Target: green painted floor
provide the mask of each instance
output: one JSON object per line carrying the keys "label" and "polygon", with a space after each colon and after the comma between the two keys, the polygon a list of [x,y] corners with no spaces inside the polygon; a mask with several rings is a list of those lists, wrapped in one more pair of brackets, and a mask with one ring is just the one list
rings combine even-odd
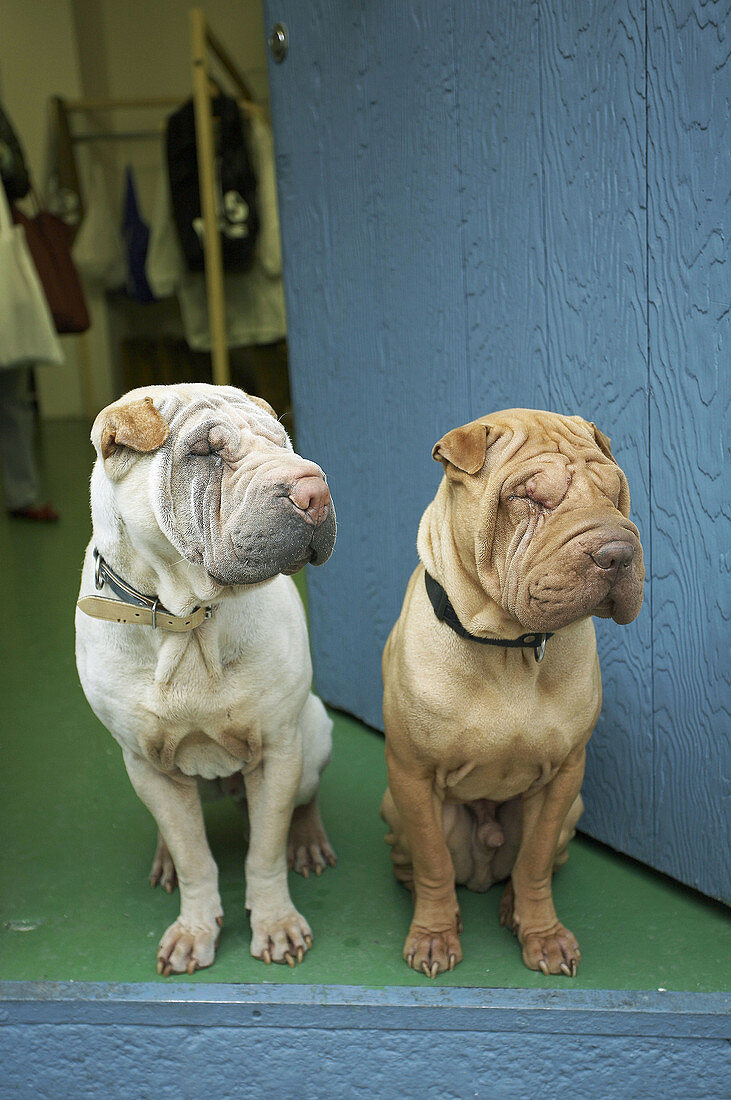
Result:
{"label": "green painted floor", "polygon": [[[225,925],[215,966],[191,977],[157,978],[154,949],[163,930],[177,916],[177,898],[152,889],[146,881],[155,843],[155,826],[129,785],[118,748],[88,708],[77,681],[73,649],[73,617],[81,559],[90,531],[86,487],[93,457],[86,425],[77,421],[47,423],[41,432],[40,457],[47,492],[63,515],[57,527],[27,526],[0,516],[0,690],[3,703],[0,742],[0,979],[25,980],[326,983],[377,986],[426,984],[401,961],[400,953],[410,916],[410,897],[393,880],[378,809],[385,778],[382,737],[351,719],[335,713],[335,758],[324,776],[321,800],[325,822],[339,857],[338,867],[309,882],[291,874],[292,897],[314,928],[315,946],[299,968],[267,967],[249,957],[243,881],[244,848],[239,814],[225,801],[207,806],[210,843],[220,869]],[[554,884],[558,912],[580,941],[584,960],[571,988],[717,991],[729,988],[731,950],[727,910],[585,839],[578,839]],[[436,979],[441,986],[566,987],[566,979],[548,979],[524,969],[516,940],[498,924],[499,887],[481,897],[461,890],[464,960],[454,973]]]}

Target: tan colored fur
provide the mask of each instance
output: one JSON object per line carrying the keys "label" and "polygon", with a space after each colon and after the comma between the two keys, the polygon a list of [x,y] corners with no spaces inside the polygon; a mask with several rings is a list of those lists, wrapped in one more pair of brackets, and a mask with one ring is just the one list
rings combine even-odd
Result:
{"label": "tan colored fur", "polygon": [[[419,527],[418,547],[422,561],[409,582],[401,614],[386,644],[383,663],[388,788],[383,803],[396,876],[414,891],[415,912],[403,952],[408,964],[432,977],[455,966],[462,958],[456,883],[481,891],[511,876],[502,913],[521,941],[527,967],[573,976],[581,956],[574,937],[557,919],[551,895],[552,868],[563,861],[582,808],[580,794],[586,745],[601,709],[601,681],[591,614],[609,615],[627,623],[640,611],[644,569],[638,531],[628,519],[629,491],[604,436],[582,418],[510,409],[451,431],[434,448],[434,457],[443,462],[446,474]],[[513,639],[531,631],[555,631],[539,664],[532,650],[489,646],[459,635],[437,618],[425,589],[425,568],[445,589],[464,628],[477,636]],[[609,541],[622,539],[633,547],[635,559],[610,582],[591,556]]]}

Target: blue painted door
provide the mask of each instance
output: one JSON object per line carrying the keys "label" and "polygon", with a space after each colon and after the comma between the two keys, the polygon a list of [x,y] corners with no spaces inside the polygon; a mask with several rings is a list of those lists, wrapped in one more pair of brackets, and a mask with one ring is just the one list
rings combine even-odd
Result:
{"label": "blue painted door", "polygon": [[282,20],[289,33],[289,53],[284,63],[269,65],[284,250],[292,384],[299,447],[327,468],[341,528],[335,556],[308,577],[317,687],[327,701],[381,727],[380,655],[415,562],[416,525],[442,474],[430,457],[431,446],[446,430],[493,409],[522,405],[582,414],[609,435],[632,488],[632,513],[643,535],[648,571],[645,608],[631,628],[597,623],[605,692],[604,710],[589,748],[584,831],[714,896],[729,896],[728,840],[722,809],[722,786],[729,762],[727,681],[722,420],[728,399],[723,344],[729,316],[727,111],[729,73],[724,4],[691,0],[613,0],[550,4],[541,0],[405,0],[389,4],[364,0],[266,0],[267,29]]}

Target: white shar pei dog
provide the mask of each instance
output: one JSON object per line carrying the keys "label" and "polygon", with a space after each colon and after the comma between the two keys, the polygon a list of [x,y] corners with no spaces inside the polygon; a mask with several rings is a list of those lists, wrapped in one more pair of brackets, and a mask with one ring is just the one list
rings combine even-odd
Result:
{"label": "white shar pei dog", "polygon": [[291,575],[308,563],[322,565],[332,553],[336,531],[335,514],[321,467],[298,456],[269,405],[234,388],[199,383],[136,389],[98,414],[91,437],[98,454],[91,480],[92,537],[85,556],[76,621],[77,666],[82,686],[93,711],[119,742],[132,786],[157,821],[159,838],[150,880],[172,891],[177,880],[181,899],[180,916],[164,934],[157,952],[158,973],[187,972],[212,964],[223,916],[216,867],[207,843],[199,794],[244,794],[251,828],[246,867],[246,902],[252,929],[251,954],[267,962],[300,962],[312,942],[311,928],[292,903],[287,882],[288,864],[306,876],[336,862],[316,805],[319,778],[331,754],[331,723],[320,700],[310,692],[312,674],[305,615]]}

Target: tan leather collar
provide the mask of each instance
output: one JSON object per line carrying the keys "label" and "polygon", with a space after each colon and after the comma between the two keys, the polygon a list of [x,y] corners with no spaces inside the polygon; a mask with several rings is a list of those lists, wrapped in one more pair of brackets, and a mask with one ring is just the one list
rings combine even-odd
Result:
{"label": "tan leather collar", "polygon": [[211,606],[197,608],[185,616],[175,616],[161,605],[158,597],[147,596],[137,591],[114,572],[95,547],[94,551],[95,573],[95,585],[98,590],[107,585],[118,598],[92,595],[81,597],[76,604],[87,615],[107,621],[125,624],[146,625],[174,632],[184,632],[193,630],[204,620],[212,617],[213,610]]}

